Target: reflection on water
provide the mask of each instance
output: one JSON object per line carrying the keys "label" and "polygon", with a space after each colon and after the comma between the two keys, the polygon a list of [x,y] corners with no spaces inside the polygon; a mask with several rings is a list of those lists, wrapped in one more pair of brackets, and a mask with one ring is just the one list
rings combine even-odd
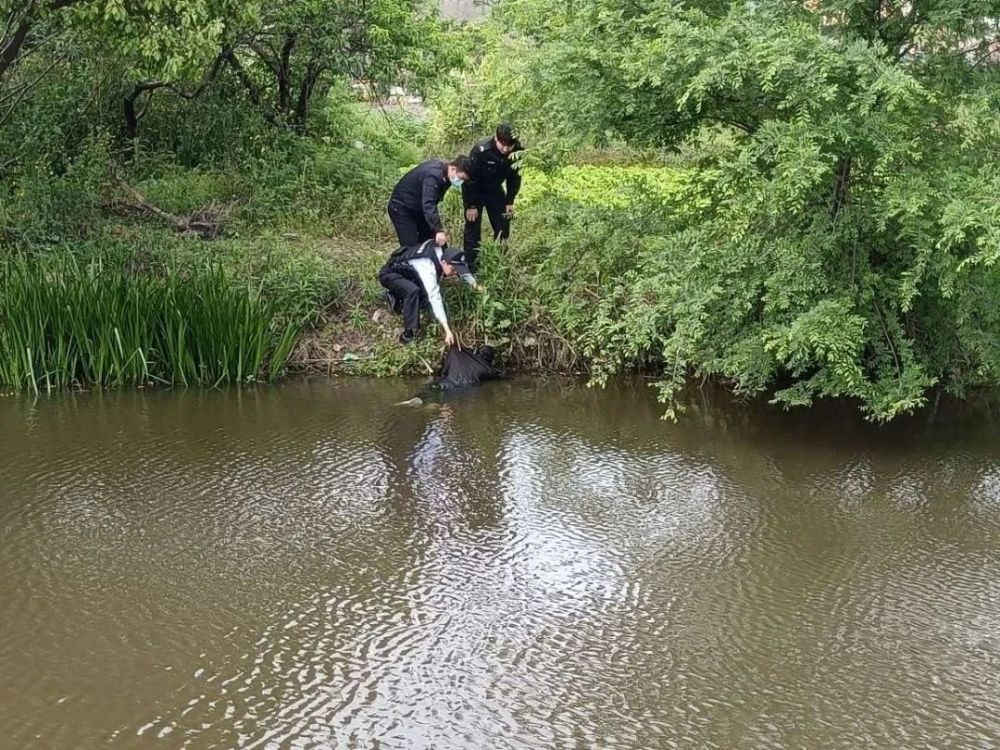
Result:
{"label": "reflection on water", "polygon": [[872,429],[838,409],[788,414],[696,394],[682,424],[665,423],[648,388],[596,391],[565,383],[505,382],[419,409],[392,405],[413,392],[406,383],[302,381],[262,390],[88,394],[42,400],[0,399],[0,724],[3,747],[64,747],[607,748],[994,747],[1000,743],[1000,430],[984,415]]}

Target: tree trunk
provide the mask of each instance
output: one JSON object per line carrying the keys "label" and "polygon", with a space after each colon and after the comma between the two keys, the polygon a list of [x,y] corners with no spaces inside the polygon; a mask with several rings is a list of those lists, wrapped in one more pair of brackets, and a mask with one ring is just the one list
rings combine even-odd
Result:
{"label": "tree trunk", "polygon": [[[6,38],[0,41],[0,80],[2,80],[7,71],[15,64],[18,59],[34,23],[37,19],[35,13],[37,4],[32,0],[27,5],[22,18],[13,32]],[[75,4],[81,0],[53,0],[47,6],[47,10],[54,11]]]}
{"label": "tree trunk", "polygon": [[137,103],[142,94],[151,91],[166,85],[160,82],[137,83],[131,91],[124,99],[123,106],[124,122],[124,134],[127,139],[132,140],[138,137],[138,131],[139,121],[145,111],[137,109]]}
{"label": "tree trunk", "polygon": [[278,111],[282,116],[290,113],[292,109],[291,80],[291,55],[296,43],[296,38],[294,34],[288,34],[282,47],[280,58],[275,68],[278,90]]}
{"label": "tree trunk", "polygon": [[833,197],[830,215],[831,220],[835,221],[842,210],[848,205],[850,197],[850,188],[852,165],[852,156],[842,156],[838,160],[835,170],[833,192]]}
{"label": "tree trunk", "polygon": [[159,89],[167,89],[179,97],[187,101],[192,101],[201,95],[214,81],[220,72],[223,65],[231,56],[231,50],[227,47],[218,54],[211,67],[197,87],[191,91],[186,91],[167,81],[153,80],[136,83],[130,93],[124,98],[123,107],[125,136],[129,139],[135,139],[138,135],[139,122],[145,113],[146,108],[138,109],[136,105],[143,94],[150,93]]}
{"label": "tree trunk", "polygon": [[29,18],[25,18],[20,23],[11,36],[4,40],[2,48],[0,48],[0,79],[2,79],[6,72],[14,63],[18,57],[30,30],[31,26]]}
{"label": "tree trunk", "polygon": [[323,68],[321,64],[315,62],[308,64],[306,74],[301,84],[295,108],[294,115],[295,128],[297,132],[304,133],[307,129],[309,109],[309,105],[316,83]]}

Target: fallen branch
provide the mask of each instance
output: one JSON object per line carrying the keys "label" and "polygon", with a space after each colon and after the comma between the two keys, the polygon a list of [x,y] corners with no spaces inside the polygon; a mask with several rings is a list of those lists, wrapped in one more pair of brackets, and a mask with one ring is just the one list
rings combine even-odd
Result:
{"label": "fallen branch", "polygon": [[161,220],[171,228],[180,233],[200,236],[203,240],[214,239],[222,233],[222,226],[229,213],[229,207],[213,203],[190,216],[178,216],[162,209],[151,203],[135,188],[119,178],[117,182],[120,188],[130,197],[130,201],[114,200],[109,207],[119,212],[126,213],[151,215]]}

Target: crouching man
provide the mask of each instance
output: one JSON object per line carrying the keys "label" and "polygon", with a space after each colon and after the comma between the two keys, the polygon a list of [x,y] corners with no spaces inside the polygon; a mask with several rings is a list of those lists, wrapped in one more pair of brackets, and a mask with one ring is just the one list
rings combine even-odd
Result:
{"label": "crouching man", "polygon": [[420,332],[420,308],[427,303],[445,333],[445,344],[451,348],[456,341],[450,328],[439,284],[442,278],[458,275],[467,283],[475,288],[477,284],[466,263],[463,252],[437,246],[434,240],[427,240],[417,245],[397,248],[379,272],[379,282],[386,290],[386,296],[390,311],[403,315],[404,329],[399,336],[399,342],[406,344],[414,340]]}

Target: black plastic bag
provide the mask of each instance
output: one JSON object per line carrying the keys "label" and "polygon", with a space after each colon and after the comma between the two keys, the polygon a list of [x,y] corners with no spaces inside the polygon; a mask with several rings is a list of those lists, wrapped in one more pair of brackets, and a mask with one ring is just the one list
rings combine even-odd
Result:
{"label": "black plastic bag", "polygon": [[501,374],[492,366],[492,348],[484,347],[475,352],[456,345],[449,350],[443,363],[439,380],[440,387],[444,390],[477,385],[483,381],[500,378]]}

